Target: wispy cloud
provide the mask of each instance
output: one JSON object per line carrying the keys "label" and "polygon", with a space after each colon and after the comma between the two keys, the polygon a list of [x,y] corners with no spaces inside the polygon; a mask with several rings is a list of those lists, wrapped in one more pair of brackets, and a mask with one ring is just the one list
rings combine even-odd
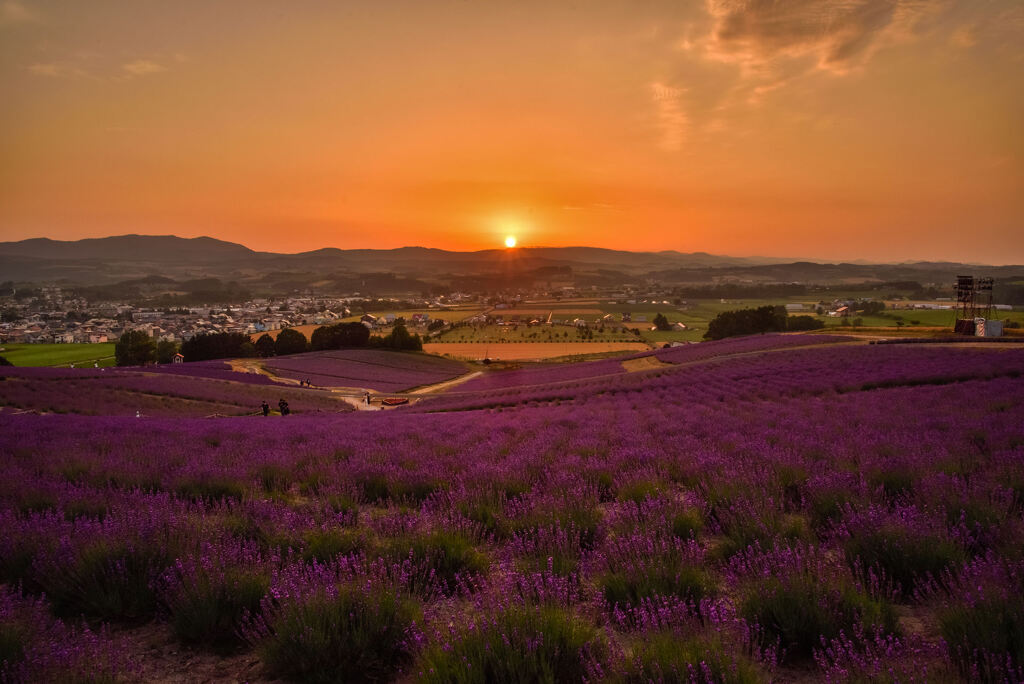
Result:
{"label": "wispy cloud", "polygon": [[972,47],[977,44],[978,40],[977,31],[976,27],[969,25],[958,27],[958,28],[952,32],[949,42],[953,46],[966,49]]}
{"label": "wispy cloud", "polygon": [[946,3],[915,0],[741,0],[707,0],[707,9],[714,23],[707,49],[708,58],[740,64],[748,73],[763,73],[780,60],[795,59],[807,60],[812,68],[841,73],[864,63],[886,39],[910,34],[919,20]]}
{"label": "wispy cloud", "polygon": [[143,76],[167,71],[167,68],[153,61],[144,59],[140,59],[122,65],[122,71],[131,76]]}
{"label": "wispy cloud", "polygon": [[661,82],[650,83],[650,91],[656,114],[661,135],[661,146],[668,151],[677,151],[681,149],[686,137],[688,122],[688,118],[682,104],[681,99],[687,89],[669,86]]}
{"label": "wispy cloud", "polygon": [[141,59],[117,65],[104,60],[101,56],[85,53],[77,53],[68,59],[62,59],[33,63],[25,68],[33,75],[49,78],[80,78],[98,81],[123,81],[168,71],[168,68],[153,60]]}
{"label": "wispy cloud", "polygon": [[39,21],[39,16],[23,4],[14,0],[4,0],[0,5],[0,28],[24,24],[33,23]]}
{"label": "wispy cloud", "polygon": [[58,77],[64,74],[64,67],[56,63],[36,63],[27,67],[28,71],[36,75],[48,77]]}
{"label": "wispy cloud", "polygon": [[696,24],[691,24],[675,45],[678,51],[706,65],[734,65],[738,70],[732,75],[718,73],[714,81],[696,78],[694,101],[708,103],[708,91],[718,93],[711,96],[714,105],[694,109],[692,119],[704,119],[705,115],[724,116],[733,108],[755,105],[811,76],[825,74],[840,76],[865,70],[881,48],[916,41],[936,27],[959,0],[704,0],[708,21],[695,33]]}
{"label": "wispy cloud", "polygon": [[50,62],[39,62],[30,64],[27,68],[27,71],[34,75],[47,78],[96,78],[89,74],[89,72],[81,67],[77,63],[64,61],[52,61]]}

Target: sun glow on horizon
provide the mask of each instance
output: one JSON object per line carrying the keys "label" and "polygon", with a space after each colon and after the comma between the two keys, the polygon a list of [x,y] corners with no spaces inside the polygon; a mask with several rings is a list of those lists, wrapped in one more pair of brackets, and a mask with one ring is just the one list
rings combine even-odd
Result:
{"label": "sun glow on horizon", "polygon": [[516,247],[517,243],[517,239],[514,235],[509,235],[504,239],[504,244],[506,248],[512,248]]}

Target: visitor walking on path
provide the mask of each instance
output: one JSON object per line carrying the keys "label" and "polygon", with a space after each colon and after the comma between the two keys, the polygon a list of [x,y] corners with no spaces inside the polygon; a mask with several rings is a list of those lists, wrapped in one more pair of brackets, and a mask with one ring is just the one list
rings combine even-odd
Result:
{"label": "visitor walking on path", "polygon": [[261,408],[263,416],[269,416],[270,410],[270,405],[264,400],[261,405]]}
{"label": "visitor walking on path", "polygon": [[283,398],[279,400],[279,409],[282,416],[289,414],[289,407],[287,402]]}

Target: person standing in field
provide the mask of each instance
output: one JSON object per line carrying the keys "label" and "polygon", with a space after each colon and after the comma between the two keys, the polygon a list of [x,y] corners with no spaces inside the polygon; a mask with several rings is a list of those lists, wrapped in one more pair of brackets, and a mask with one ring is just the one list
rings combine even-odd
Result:
{"label": "person standing in field", "polygon": [[261,405],[261,408],[263,416],[269,416],[270,410],[270,405],[264,400]]}

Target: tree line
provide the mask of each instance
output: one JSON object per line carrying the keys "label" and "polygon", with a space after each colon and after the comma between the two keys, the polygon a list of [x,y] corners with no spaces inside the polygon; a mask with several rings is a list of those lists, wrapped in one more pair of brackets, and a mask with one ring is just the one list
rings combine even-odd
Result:
{"label": "tree line", "polygon": [[722,312],[710,322],[703,338],[717,340],[734,336],[776,332],[817,330],[825,327],[823,322],[811,316],[788,316],[784,306],[765,306],[761,307]]}
{"label": "tree line", "polygon": [[275,339],[265,333],[253,343],[249,335],[242,333],[212,333],[197,335],[179,345],[169,341],[156,341],[143,331],[133,330],[123,333],[114,347],[117,366],[137,366],[155,362],[160,364],[172,362],[175,354],[180,352],[187,362],[226,358],[268,357],[344,348],[371,348],[422,351],[422,340],[418,334],[412,334],[399,322],[387,336],[371,336],[368,328],[361,323],[351,322],[318,327],[308,340],[300,330],[288,328],[280,331]]}

